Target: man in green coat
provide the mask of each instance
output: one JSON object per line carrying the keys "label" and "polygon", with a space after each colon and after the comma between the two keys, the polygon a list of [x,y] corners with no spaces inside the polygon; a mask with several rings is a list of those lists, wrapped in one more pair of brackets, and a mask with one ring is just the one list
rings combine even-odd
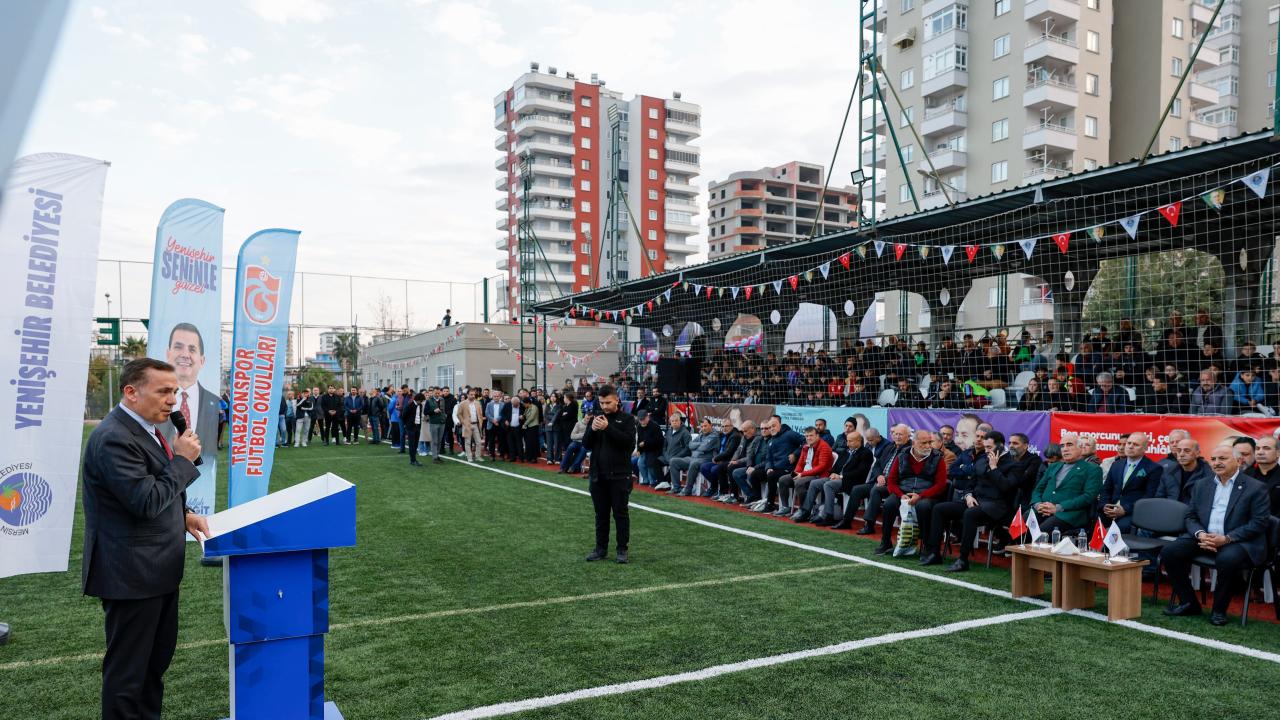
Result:
{"label": "man in green coat", "polygon": [[1041,476],[1032,494],[1031,504],[1036,513],[1041,531],[1050,535],[1056,528],[1065,536],[1087,526],[1091,522],[1090,513],[1100,492],[1103,480],[1100,467],[1085,460],[1082,456],[1079,436],[1069,433],[1061,439],[1062,461],[1050,465]]}
{"label": "man in green coat", "polygon": [[522,406],[522,421],[521,425],[524,435],[524,441],[525,461],[531,463],[537,463],[540,451],[541,407],[532,398]]}

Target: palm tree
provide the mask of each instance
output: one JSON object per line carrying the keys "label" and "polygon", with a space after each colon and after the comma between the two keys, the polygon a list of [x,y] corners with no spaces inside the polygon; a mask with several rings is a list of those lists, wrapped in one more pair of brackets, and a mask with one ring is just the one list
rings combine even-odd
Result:
{"label": "palm tree", "polygon": [[121,346],[121,354],[127,358],[139,358],[145,356],[147,351],[147,343],[142,337],[130,336],[124,342]]}
{"label": "palm tree", "polygon": [[355,333],[344,333],[336,337],[333,352],[343,370],[343,377],[344,393],[349,389],[349,373],[356,370],[360,351],[359,339]]}

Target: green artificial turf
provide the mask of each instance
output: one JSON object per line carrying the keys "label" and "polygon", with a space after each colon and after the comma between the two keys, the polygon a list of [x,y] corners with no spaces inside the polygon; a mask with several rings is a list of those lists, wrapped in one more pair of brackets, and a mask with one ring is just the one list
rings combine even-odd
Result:
{"label": "green artificial turf", "polygon": [[[491,466],[585,490],[585,481],[523,465],[468,466],[454,462],[414,469],[386,446],[355,445],[278,451],[271,490],[333,471],[358,487],[358,546],[331,553],[331,631],[327,640],[327,693],[348,718],[420,718],[485,705],[664,675],[852,640],[1031,609],[1030,605],[633,509],[632,564],[582,562],[593,541],[589,498],[492,472]],[[917,640],[689,684],[549,708],[533,715],[576,717],[832,717],[895,708],[867,694],[867,688],[905,682],[919,693],[919,705],[905,705],[897,717],[920,717],[919,708],[946,704],[964,716],[1021,716],[999,711],[1010,695],[991,685],[989,672],[1006,677],[1039,653],[1058,662],[1097,657],[1100,648],[1121,648],[1122,677],[1135,678],[1145,656],[1169,659],[1158,676],[1187,687],[1202,686],[1199,663],[1247,665],[1248,678],[1233,672],[1227,686],[1246,696],[1258,682],[1280,680],[1279,666],[1081,618],[1053,617]],[[81,518],[77,517],[69,572],[0,579],[0,618],[14,624],[14,639],[0,650],[0,695],[15,700],[26,718],[92,718],[98,703],[103,616],[96,601],[79,594]],[[213,719],[227,715],[227,653],[222,623],[221,570],[201,567],[192,544],[181,599],[180,649],[166,678],[166,718]],[[633,503],[869,558],[875,541],[662,496],[635,493]],[[1267,623],[1217,629],[1194,619],[1165,619],[1150,605],[1143,619],[1180,630],[1275,651],[1280,649],[1280,627]],[[1256,714],[1254,704],[1225,692],[1211,700],[1228,715]],[[1008,571],[976,569],[961,579],[1007,590]],[[1052,691],[1080,701],[1080,711],[1105,712],[1110,706],[1055,684]],[[1132,709],[1159,693],[1154,681],[1149,692],[1124,692],[1124,707]],[[1018,679],[1010,686],[1024,699],[1035,688]],[[917,568],[914,560],[883,561]]]}

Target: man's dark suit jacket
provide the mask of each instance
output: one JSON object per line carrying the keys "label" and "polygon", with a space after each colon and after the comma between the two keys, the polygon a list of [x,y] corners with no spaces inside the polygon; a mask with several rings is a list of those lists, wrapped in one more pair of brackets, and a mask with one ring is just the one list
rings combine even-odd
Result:
{"label": "man's dark suit jacket", "polygon": [[[1253,563],[1258,564],[1263,561],[1266,550],[1266,535],[1269,525],[1270,509],[1267,491],[1262,483],[1240,471],[1234,480],[1235,484],[1230,496],[1224,521],[1224,533],[1235,543],[1239,543],[1247,552]],[[1200,531],[1207,531],[1212,508],[1215,488],[1219,483],[1217,476],[1211,475],[1195,485],[1191,492],[1185,519],[1186,536],[1193,537]]]}
{"label": "man's dark suit jacket", "polygon": [[83,462],[83,497],[85,524],[82,581],[84,594],[107,599],[140,599],[163,595],[177,590],[183,575],[185,551],[185,490],[199,475],[199,470],[185,457],[168,458],[158,442],[119,406],[101,422],[88,439]]}
{"label": "man's dark suit jacket", "polygon": [[1122,455],[1116,457],[1105,478],[1098,502],[1099,513],[1103,505],[1118,503],[1124,508],[1127,517],[1132,517],[1135,503],[1141,499],[1153,497],[1160,486],[1163,473],[1162,466],[1146,457],[1142,458],[1131,475],[1127,484],[1123,483],[1125,469],[1129,460]]}

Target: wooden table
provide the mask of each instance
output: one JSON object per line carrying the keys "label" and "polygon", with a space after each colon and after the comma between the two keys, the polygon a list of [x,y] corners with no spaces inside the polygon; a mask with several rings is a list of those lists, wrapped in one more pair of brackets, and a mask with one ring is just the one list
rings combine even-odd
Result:
{"label": "wooden table", "polygon": [[1052,606],[1066,610],[1081,608],[1091,608],[1095,605],[1096,587],[1100,582],[1108,587],[1108,620],[1133,619],[1141,614],[1141,568],[1148,564],[1146,560],[1106,563],[1106,556],[1058,555],[1053,553],[1046,547],[1007,545],[1012,557],[1012,596],[1017,597],[1039,595],[1043,593],[1045,571],[1053,574],[1051,592]]}

